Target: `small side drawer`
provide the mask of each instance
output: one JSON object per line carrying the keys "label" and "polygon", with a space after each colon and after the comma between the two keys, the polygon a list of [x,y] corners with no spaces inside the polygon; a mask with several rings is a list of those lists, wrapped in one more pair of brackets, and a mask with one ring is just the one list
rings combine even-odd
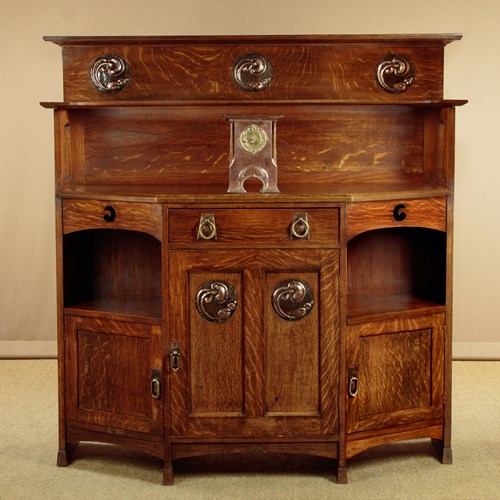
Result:
{"label": "small side drawer", "polygon": [[411,199],[370,202],[356,202],[348,204],[347,213],[347,236],[348,240],[365,231],[384,228],[399,227],[422,227],[446,231],[446,197],[436,197],[434,198]]}
{"label": "small side drawer", "polygon": [[[213,246],[218,247],[224,246],[243,247],[255,245],[265,247],[306,247],[321,246],[325,247],[338,246],[339,236],[339,208],[316,208],[310,209],[302,207],[295,209],[218,209],[210,208],[188,209],[173,209],[169,211],[169,242],[172,246],[183,247]],[[296,214],[307,214],[307,223],[309,227],[309,237],[297,238],[291,237],[291,229]],[[215,229],[209,225],[209,234],[214,233],[213,238],[205,239],[198,236],[200,224],[200,218],[202,214],[211,214],[215,223]]]}
{"label": "small side drawer", "polygon": [[162,229],[162,215],[161,205],[148,203],[92,200],[63,200],[63,233],[65,234],[80,230],[101,228],[106,229],[122,229],[139,231],[151,234],[161,241]]}

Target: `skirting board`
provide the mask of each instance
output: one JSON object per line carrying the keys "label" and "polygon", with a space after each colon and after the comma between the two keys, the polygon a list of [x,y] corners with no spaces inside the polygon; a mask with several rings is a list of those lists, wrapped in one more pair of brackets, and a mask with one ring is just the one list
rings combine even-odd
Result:
{"label": "skirting board", "polygon": [[[23,358],[57,358],[57,345],[56,341],[0,341],[0,358],[8,359]],[[460,360],[500,360],[500,342],[453,342],[453,359]]]}
{"label": "skirting board", "polygon": [[453,359],[458,360],[500,360],[500,342],[453,342]]}
{"label": "skirting board", "polygon": [[32,358],[57,358],[57,342],[55,341],[0,341],[0,358],[9,359]]}

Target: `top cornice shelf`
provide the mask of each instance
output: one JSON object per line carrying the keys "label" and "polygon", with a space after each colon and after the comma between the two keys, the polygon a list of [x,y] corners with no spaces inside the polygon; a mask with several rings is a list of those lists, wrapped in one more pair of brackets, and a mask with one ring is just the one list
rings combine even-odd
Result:
{"label": "top cornice shelf", "polygon": [[462,37],[458,34],[412,34],[408,35],[330,35],[204,36],[137,36],[43,37],[47,41],[60,45],[63,53],[64,103],[102,103],[103,107],[125,102],[136,103],[184,103],[204,101],[223,105],[232,102],[260,104],[348,103],[436,103],[443,105],[444,46]]}
{"label": "top cornice shelf", "polygon": [[197,36],[43,36],[44,40],[61,46],[70,45],[74,46],[81,45],[118,44],[137,45],[187,44],[191,43],[200,44],[213,44],[214,42],[232,44],[236,43],[253,44],[283,44],[296,43],[319,44],[389,44],[399,43],[416,45],[439,44],[446,45],[462,38],[462,34],[453,33],[449,34],[407,34],[403,35],[391,34],[383,34],[361,35],[354,34],[336,35],[246,35],[232,36],[228,35],[218,36],[205,35]]}
{"label": "top cornice shelf", "polygon": [[[142,108],[146,107],[163,108],[187,106],[193,107],[238,106],[242,107],[254,105],[256,103],[249,101],[227,101],[223,100],[217,101],[174,100],[170,101],[129,101],[123,100],[121,101],[67,102],[40,102],[41,106],[48,109],[72,109],[115,108]],[[453,107],[466,105],[468,101],[459,99],[449,100],[444,99],[436,101],[407,101],[401,102],[395,101],[364,101],[342,100],[315,100],[293,101],[259,101],[259,105],[264,106],[293,106],[297,105],[308,106],[394,106],[398,105],[424,107]]]}

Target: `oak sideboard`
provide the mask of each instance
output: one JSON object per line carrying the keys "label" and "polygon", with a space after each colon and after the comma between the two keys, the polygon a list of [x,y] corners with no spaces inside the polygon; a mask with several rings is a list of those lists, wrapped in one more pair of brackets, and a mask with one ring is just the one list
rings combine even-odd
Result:
{"label": "oak sideboard", "polygon": [[269,452],[313,455],[332,459],[339,483],[347,482],[347,460],[368,448],[409,439],[432,438],[442,463],[451,463],[451,372],[452,262],[455,108],[467,102],[443,98],[444,47],[462,36],[456,34],[404,35],[121,37],[44,37],[63,49],[64,101],[41,103],[54,111],[56,184],[59,402],[59,466],[68,465],[80,441],[95,441],[131,447],[163,460],[165,485],[173,483],[175,459],[213,454]]}

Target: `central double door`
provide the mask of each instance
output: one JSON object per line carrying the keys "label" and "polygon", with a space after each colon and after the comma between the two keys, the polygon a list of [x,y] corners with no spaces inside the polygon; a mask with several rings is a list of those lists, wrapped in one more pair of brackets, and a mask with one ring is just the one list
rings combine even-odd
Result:
{"label": "central double door", "polygon": [[339,298],[338,293],[339,261],[338,250],[324,249],[261,249],[255,250],[171,251],[169,255],[169,333],[171,413],[171,436],[195,437],[276,436],[315,436],[338,434],[339,340]]}

